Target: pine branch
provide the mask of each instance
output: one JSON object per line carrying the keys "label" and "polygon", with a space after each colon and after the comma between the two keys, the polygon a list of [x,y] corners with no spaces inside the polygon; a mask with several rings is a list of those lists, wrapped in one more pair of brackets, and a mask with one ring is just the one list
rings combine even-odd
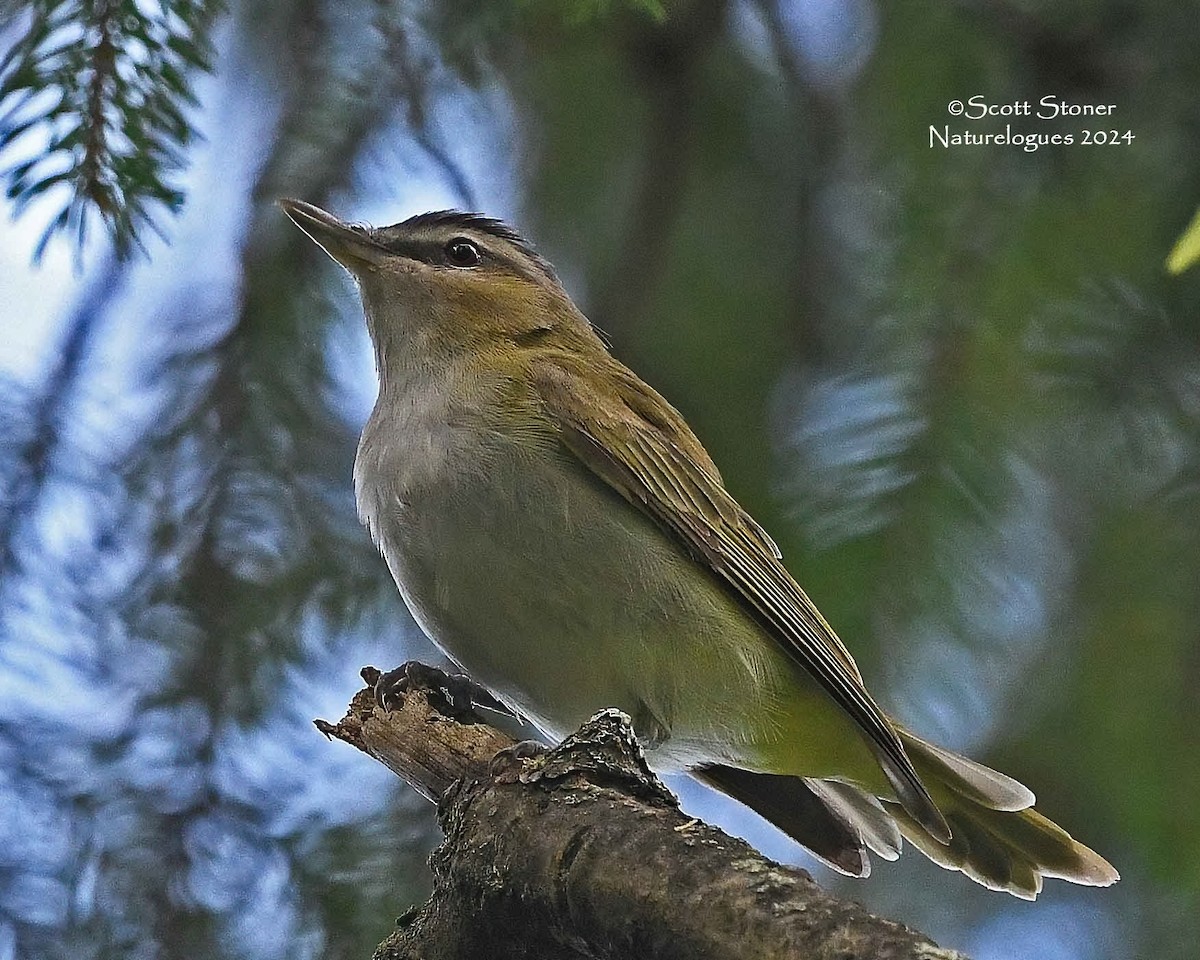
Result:
{"label": "pine branch", "polygon": [[13,160],[0,174],[17,214],[46,193],[66,196],[44,230],[34,253],[38,260],[55,234],[72,232],[81,247],[94,217],[101,217],[121,258],[142,245],[140,237],[146,227],[161,233],[157,217],[160,210],[179,211],[185,198],[175,179],[185,164],[185,148],[196,135],[185,113],[195,102],[190,82],[195,71],[211,69],[212,49],[209,36],[224,0],[161,0],[156,6],[131,0],[33,0],[27,9],[28,27],[0,65],[0,154]]}

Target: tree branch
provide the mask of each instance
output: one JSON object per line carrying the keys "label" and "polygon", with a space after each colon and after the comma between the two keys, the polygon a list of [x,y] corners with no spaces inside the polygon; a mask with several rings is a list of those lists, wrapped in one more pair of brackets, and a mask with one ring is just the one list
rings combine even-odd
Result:
{"label": "tree branch", "polygon": [[[921,934],[824,893],[805,872],[770,862],[744,843],[681,813],[676,801],[646,765],[626,716],[604,710],[558,747],[531,761],[496,752],[513,745],[513,739],[469,715],[453,720],[434,706],[446,700],[439,690],[411,689],[400,707],[384,713],[370,688],[359,692],[337,726],[316,720],[317,728],[370,754],[430,798],[439,797],[439,820],[446,838],[430,859],[436,885],[430,900],[401,917],[395,931],[377,948],[374,960],[460,960],[467,957],[586,958],[593,960],[742,960],[779,957],[896,960],[966,960],[961,954],[939,948]],[[363,675],[372,686],[379,673],[367,667]]]}

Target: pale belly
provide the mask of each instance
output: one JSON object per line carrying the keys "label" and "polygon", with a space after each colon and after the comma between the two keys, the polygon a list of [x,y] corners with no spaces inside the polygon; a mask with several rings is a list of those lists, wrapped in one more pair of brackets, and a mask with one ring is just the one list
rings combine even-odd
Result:
{"label": "pale belly", "polygon": [[845,762],[845,740],[858,740],[847,719],[717,582],[649,519],[574,460],[542,451],[528,456],[514,445],[492,450],[486,470],[451,471],[453,482],[407,485],[403,492],[388,482],[360,485],[360,503],[404,598],[421,628],[462,669],[555,739],[567,735],[598,710],[614,706],[630,714],[660,770],[723,760],[750,768],[819,775]]}

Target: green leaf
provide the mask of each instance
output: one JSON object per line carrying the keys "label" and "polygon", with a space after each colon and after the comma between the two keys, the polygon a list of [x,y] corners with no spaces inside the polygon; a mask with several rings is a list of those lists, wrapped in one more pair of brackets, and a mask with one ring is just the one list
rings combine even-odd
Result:
{"label": "green leaf", "polygon": [[1169,273],[1176,275],[1180,274],[1200,260],[1200,209],[1196,214],[1172,249],[1166,261],[1166,267]]}

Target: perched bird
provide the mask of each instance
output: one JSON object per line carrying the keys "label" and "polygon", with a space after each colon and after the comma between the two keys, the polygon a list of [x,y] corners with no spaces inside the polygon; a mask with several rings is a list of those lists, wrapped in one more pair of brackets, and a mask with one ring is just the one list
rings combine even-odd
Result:
{"label": "perched bird", "polygon": [[658,770],[683,769],[757,811],[839,871],[860,877],[869,871],[868,850],[895,860],[904,837],[936,862],[994,889],[1033,899],[1048,876],[1101,887],[1119,878],[1112,865],[1033,809],[1034,794],[1013,779],[915,736],[887,715],[867,691],[853,657],[783,564],[775,543],[726,490],[716,466],[677,410],[616,359],[565,292],[550,265],[520,236],[498,220],[451,211],[426,213],[385,228],[351,225],[306,202],[283,200],[285,213],[357,280],[376,357],[380,392],[358,447],[354,475],[357,506],[418,625],[468,675],[551,737],[561,738],[602,707],[627,711]]}

